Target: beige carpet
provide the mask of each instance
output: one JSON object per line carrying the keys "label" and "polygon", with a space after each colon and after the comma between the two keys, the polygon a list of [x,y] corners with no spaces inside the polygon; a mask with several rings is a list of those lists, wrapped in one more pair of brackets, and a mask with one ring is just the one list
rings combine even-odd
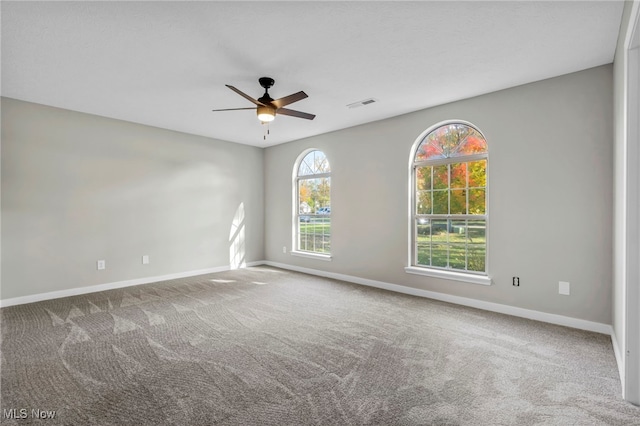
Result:
{"label": "beige carpet", "polygon": [[[267,267],[258,267],[66,298],[2,309],[2,424],[127,425],[564,425],[640,425],[640,409],[621,400],[619,379],[610,337]],[[56,413],[53,419],[36,421],[34,409]],[[26,413],[26,419],[8,419]]]}

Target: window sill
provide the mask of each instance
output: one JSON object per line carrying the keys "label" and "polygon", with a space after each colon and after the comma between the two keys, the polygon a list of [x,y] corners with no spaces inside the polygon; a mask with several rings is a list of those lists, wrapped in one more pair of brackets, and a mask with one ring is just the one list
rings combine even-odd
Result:
{"label": "window sill", "polygon": [[469,274],[458,272],[431,269],[413,266],[405,267],[405,272],[418,275],[426,276],[470,283],[482,285],[491,285],[492,281],[489,276],[481,275]]}
{"label": "window sill", "polygon": [[320,260],[327,261],[331,261],[332,259],[331,255],[325,254],[307,252],[295,251],[291,251],[290,254],[294,256],[302,257]]}

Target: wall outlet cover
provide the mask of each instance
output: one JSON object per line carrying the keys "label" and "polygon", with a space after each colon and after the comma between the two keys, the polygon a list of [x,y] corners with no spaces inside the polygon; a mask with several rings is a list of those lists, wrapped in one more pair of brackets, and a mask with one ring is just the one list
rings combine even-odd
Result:
{"label": "wall outlet cover", "polygon": [[564,295],[570,295],[570,283],[568,282],[559,281],[559,294]]}

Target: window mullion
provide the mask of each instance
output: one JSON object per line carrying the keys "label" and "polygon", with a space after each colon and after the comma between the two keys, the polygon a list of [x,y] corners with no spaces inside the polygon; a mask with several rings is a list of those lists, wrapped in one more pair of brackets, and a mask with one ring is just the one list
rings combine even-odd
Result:
{"label": "window mullion", "polygon": [[466,155],[459,157],[450,157],[437,159],[417,161],[413,164],[418,167],[427,166],[434,166],[447,164],[478,161],[486,158],[489,156],[485,153],[478,154],[474,154]]}
{"label": "window mullion", "polygon": [[451,197],[452,193],[451,188],[451,163],[447,163],[447,204],[448,202],[447,211],[447,216],[445,228],[446,238],[446,244],[447,262],[446,267],[447,269],[451,268],[451,241],[450,237],[451,221]]}
{"label": "window mullion", "polygon": [[451,212],[451,164],[447,164],[447,199],[448,203],[447,212],[450,216]]}
{"label": "window mullion", "polygon": [[466,220],[465,221],[465,270],[469,269],[468,261],[469,239],[469,223],[468,219]]}
{"label": "window mullion", "polygon": [[469,173],[468,162],[466,162],[465,165],[465,201],[466,205],[465,206],[465,210],[466,214],[469,214]]}
{"label": "window mullion", "polygon": [[301,176],[300,175],[299,179],[317,179],[328,178],[332,175],[331,174],[330,172],[326,172],[322,173],[312,174]]}
{"label": "window mullion", "polygon": [[434,196],[434,183],[433,185],[434,177],[434,167],[430,167],[430,206],[431,214],[433,214]]}

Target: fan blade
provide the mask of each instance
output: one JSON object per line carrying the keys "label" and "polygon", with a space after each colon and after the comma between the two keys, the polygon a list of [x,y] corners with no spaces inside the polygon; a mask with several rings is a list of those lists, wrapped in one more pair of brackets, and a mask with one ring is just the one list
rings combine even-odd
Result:
{"label": "fan blade", "polygon": [[213,112],[224,111],[244,110],[254,110],[257,108],[253,107],[249,107],[247,108],[239,108],[221,109],[216,109],[212,110]]}
{"label": "fan blade", "polygon": [[225,86],[229,88],[246,99],[257,105],[261,106],[265,106],[263,103],[253,98],[236,88],[230,85]]}
{"label": "fan blade", "polygon": [[276,110],[276,114],[286,115],[304,119],[313,120],[315,117],[315,115],[303,112],[288,109],[284,108],[280,108]]}
{"label": "fan blade", "polygon": [[305,92],[301,91],[291,95],[275,100],[271,102],[276,108],[281,108],[285,106],[303,99],[307,98],[309,96]]}

